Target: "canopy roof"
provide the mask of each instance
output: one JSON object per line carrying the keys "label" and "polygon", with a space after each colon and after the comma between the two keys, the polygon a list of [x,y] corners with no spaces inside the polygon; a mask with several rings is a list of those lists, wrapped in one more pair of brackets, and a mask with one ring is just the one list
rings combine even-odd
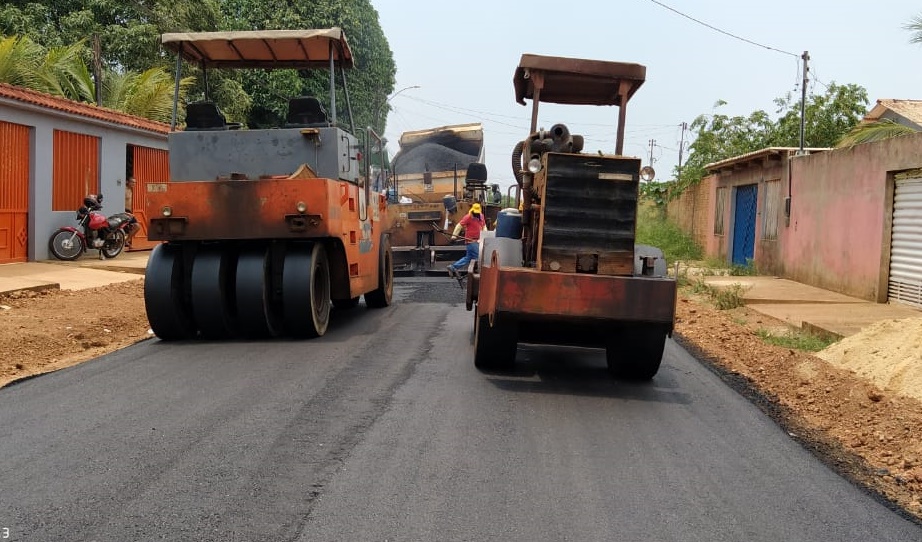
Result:
{"label": "canopy roof", "polygon": [[[623,95],[625,104],[643,83],[645,79],[646,67],[639,64],[523,54],[514,75],[514,84],[517,102],[525,106],[525,99],[534,99],[536,83],[540,89],[538,101],[563,104],[588,105],[621,105]],[[543,87],[540,81],[543,74]]]}
{"label": "canopy roof", "polygon": [[167,48],[182,55],[187,60],[210,67],[255,68],[269,68],[273,69],[290,68],[298,69],[328,67],[331,54],[330,45],[333,44],[332,53],[334,62],[346,68],[352,68],[354,63],[351,51],[342,29],[335,27],[327,29],[237,31],[221,32],[167,33],[162,35],[161,42]]}

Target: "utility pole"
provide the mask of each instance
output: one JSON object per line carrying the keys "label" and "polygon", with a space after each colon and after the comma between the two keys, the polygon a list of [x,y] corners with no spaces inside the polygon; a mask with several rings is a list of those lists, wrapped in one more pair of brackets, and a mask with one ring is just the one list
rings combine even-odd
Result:
{"label": "utility pole", "polygon": [[682,122],[679,126],[680,126],[682,130],[679,145],[679,152],[677,172],[677,181],[681,180],[681,175],[683,155],[685,144],[684,136],[688,126],[686,122]]}
{"label": "utility pole", "polygon": [[802,96],[801,103],[800,143],[800,148],[797,155],[805,155],[805,106],[808,78],[808,62],[810,58],[808,51],[804,51],[802,56],[803,64],[803,78],[801,92]]}
{"label": "utility pole", "polygon": [[651,139],[650,141],[649,139],[650,151],[650,159],[649,164],[652,168],[655,159],[654,159],[653,155],[655,143],[656,143],[655,139]]}

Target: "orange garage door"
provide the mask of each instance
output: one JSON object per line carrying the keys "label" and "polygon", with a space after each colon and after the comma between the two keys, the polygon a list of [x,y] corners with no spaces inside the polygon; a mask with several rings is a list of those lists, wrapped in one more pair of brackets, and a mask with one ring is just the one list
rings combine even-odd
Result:
{"label": "orange garage door", "polygon": [[133,192],[133,203],[132,210],[141,225],[142,229],[137,233],[132,244],[132,250],[150,249],[160,242],[157,241],[148,241],[147,236],[148,219],[145,209],[145,200],[148,183],[164,183],[168,181],[169,174],[168,153],[164,150],[138,146],[131,146],[132,155],[133,173],[136,180],[136,185]]}
{"label": "orange garage door", "polygon": [[0,121],[0,264],[27,261],[29,187],[30,157],[30,127],[6,122]]}

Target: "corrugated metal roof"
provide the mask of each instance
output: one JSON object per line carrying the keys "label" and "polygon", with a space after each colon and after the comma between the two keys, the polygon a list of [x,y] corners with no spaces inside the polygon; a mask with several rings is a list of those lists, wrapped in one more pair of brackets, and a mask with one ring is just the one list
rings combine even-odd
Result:
{"label": "corrugated metal roof", "polygon": [[127,114],[114,110],[50,95],[21,87],[0,83],[0,103],[6,99],[34,105],[62,112],[112,123],[161,134],[169,134],[169,125],[148,119]]}
{"label": "corrugated metal roof", "polygon": [[865,117],[865,120],[872,121],[879,120],[888,109],[918,125],[922,125],[922,100],[892,99],[878,99],[877,103]]}
{"label": "corrugated metal roof", "polygon": [[[727,167],[752,161],[773,155],[785,153],[793,153],[799,150],[799,147],[770,147],[729,158],[705,165],[706,171],[710,173]],[[805,148],[804,150],[811,153],[828,151],[831,148]]]}

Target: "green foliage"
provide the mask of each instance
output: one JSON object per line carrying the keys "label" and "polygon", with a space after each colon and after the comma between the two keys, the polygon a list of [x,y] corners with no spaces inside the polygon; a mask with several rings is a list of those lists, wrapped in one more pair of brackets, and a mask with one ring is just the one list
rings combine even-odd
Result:
{"label": "green foliage", "polygon": [[[281,0],[36,0],[3,3],[0,7],[0,35],[22,35],[43,48],[68,47],[85,39],[88,46],[97,35],[101,44],[101,65],[117,79],[124,73],[142,74],[154,67],[173,73],[174,59],[160,47],[160,33],[182,31],[323,28],[338,26],[344,28],[356,61],[356,67],[348,78],[348,91],[356,128],[373,126],[378,133],[384,133],[384,118],[375,123],[375,115],[394,88],[396,69],[392,53],[370,0],[331,0],[298,3]],[[311,73],[299,73],[291,70],[274,72],[255,71],[247,75],[237,72],[215,70],[209,73],[210,93],[230,121],[245,122],[252,126],[279,125],[290,97],[312,93],[323,101],[329,101],[328,74],[315,70]],[[86,81],[90,81],[86,67],[93,65],[91,47],[80,46],[85,77],[44,83],[53,89],[56,84],[70,97],[88,98]],[[346,94],[337,91],[338,120],[348,126]],[[205,93],[199,77],[189,91],[189,95],[199,98]],[[42,79],[31,70],[32,74],[6,75],[12,79]],[[183,78],[197,74],[197,67],[185,66]],[[113,87],[122,85],[121,81],[113,81]],[[30,72],[25,67],[18,72]]]}
{"label": "green foliage", "polygon": [[57,96],[78,100],[92,100],[94,93],[94,85],[81,55],[83,51],[83,41],[67,46],[59,46],[46,49],[27,36],[0,37],[0,82],[29,88]]}
{"label": "green foliage", "polygon": [[[389,45],[380,26],[377,12],[368,0],[329,0],[322,2],[293,3],[280,0],[224,0],[221,4],[228,29],[326,28],[336,26],[344,30],[355,58],[356,68],[347,76],[349,102],[341,89],[337,90],[337,121],[347,126],[350,120],[347,106],[351,105],[354,125],[356,129],[372,126],[377,133],[384,133],[384,119],[376,119],[375,114],[385,103],[395,84],[396,68]],[[307,73],[292,72],[267,75],[263,73],[247,74],[242,80],[242,87],[252,98],[252,108],[246,121],[250,126],[279,125],[287,108],[287,98],[300,95],[315,95],[323,102],[329,102],[328,73],[317,70]],[[226,107],[225,102],[221,102],[222,109]]]}
{"label": "green foliage", "polygon": [[650,181],[640,183],[640,196],[642,201],[647,201],[661,208],[665,207],[669,200],[670,184],[672,183]]}
{"label": "green foliage", "polygon": [[666,218],[661,208],[650,205],[638,205],[638,212],[636,234],[636,243],[654,246],[663,250],[667,262],[673,262],[679,260],[696,260],[701,257],[702,249],[674,223]]}
{"label": "green foliage", "polygon": [[801,330],[793,330],[781,335],[777,335],[767,330],[761,329],[755,333],[765,342],[777,346],[808,352],[818,352],[838,341],[830,337],[823,337]]}
{"label": "green foliage", "polygon": [[727,310],[737,308],[745,305],[742,295],[747,289],[741,285],[737,283],[719,287],[712,286],[699,278],[689,287],[692,293],[702,295],[707,295],[716,308],[720,310]]}
{"label": "green foliage", "polygon": [[917,129],[899,124],[889,119],[880,119],[879,121],[863,123],[857,125],[838,142],[837,147],[850,147],[859,144],[877,141],[910,134],[917,133]]}
{"label": "green foliage", "polygon": [[732,264],[728,271],[729,276],[755,276],[759,274],[759,271],[755,262],[751,259],[747,259],[746,265]]}
{"label": "green foliage", "polygon": [[909,22],[904,25],[904,29],[908,30],[911,34],[910,43],[917,44],[922,44],[922,13],[913,17]]}

